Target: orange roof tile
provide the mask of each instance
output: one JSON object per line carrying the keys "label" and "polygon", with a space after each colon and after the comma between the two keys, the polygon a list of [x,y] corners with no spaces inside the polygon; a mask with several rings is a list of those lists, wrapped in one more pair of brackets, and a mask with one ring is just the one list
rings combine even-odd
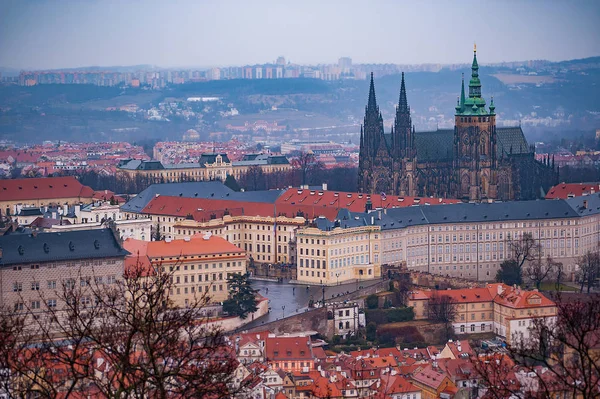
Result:
{"label": "orange roof tile", "polygon": [[14,179],[6,179],[0,181],[0,200],[7,201],[49,199],[75,198],[79,197],[92,198],[94,192],[90,187],[82,185],[75,177],[70,176],[66,177],[38,178]]}
{"label": "orange roof tile", "polygon": [[435,370],[431,367],[427,367],[422,370],[414,374],[412,377],[413,380],[422,384],[429,387],[434,388],[436,391],[447,377],[446,375]]}
{"label": "orange roof tile", "polygon": [[244,255],[245,251],[239,248],[221,237],[214,235],[205,235],[197,234],[189,237],[189,240],[184,239],[172,240],[170,242],[165,240],[148,242],[147,254],[150,259],[165,257],[192,256],[200,255],[221,254]]}
{"label": "orange roof tile", "polygon": [[160,196],[152,199],[142,211],[142,213],[160,215],[166,215],[183,217],[187,217],[191,216],[195,221],[206,221],[216,218],[220,218],[227,214],[234,216],[239,216],[243,215],[252,216],[285,216],[291,218],[296,217],[299,213],[310,219],[323,216],[331,220],[335,219],[338,209],[326,207],[321,207],[299,204],[276,204],[255,202],[251,202],[204,198],[187,198],[167,196]]}
{"label": "orange roof tile", "polygon": [[545,198],[548,199],[566,199],[571,197],[575,197],[592,194],[600,192],[600,183],[596,182],[597,183],[562,183],[555,186],[550,189],[547,194]]}
{"label": "orange roof tile", "polygon": [[531,309],[535,308],[556,306],[556,304],[551,300],[538,291],[531,291],[523,290],[519,287],[511,287],[505,284],[499,283],[495,283],[493,284],[488,284],[487,289],[493,297],[494,302],[511,308],[522,309]]}
{"label": "orange roof tile", "polygon": [[310,345],[310,338],[306,337],[267,337],[266,342],[266,356],[270,361],[301,360],[312,360],[313,356],[312,349]]}
{"label": "orange roof tile", "polygon": [[368,198],[371,200],[373,208],[390,208],[405,207],[420,204],[427,204],[431,205],[444,204],[459,203],[461,200],[423,197],[402,197],[390,195],[384,196],[377,194],[364,194],[360,193],[316,190],[290,188],[283,193],[276,201],[277,204],[299,204],[338,209],[346,208],[352,212],[364,212]]}

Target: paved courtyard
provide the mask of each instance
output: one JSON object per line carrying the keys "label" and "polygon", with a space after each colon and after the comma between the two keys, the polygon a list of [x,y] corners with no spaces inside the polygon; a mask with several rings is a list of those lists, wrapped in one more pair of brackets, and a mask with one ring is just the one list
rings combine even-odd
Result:
{"label": "paved courtyard", "polygon": [[[263,296],[269,299],[270,312],[266,315],[248,324],[245,328],[249,328],[253,327],[303,312],[308,308],[308,304],[311,299],[315,302],[321,301],[323,297],[322,287],[264,281],[260,281],[252,280],[252,286]],[[325,287],[325,300],[329,299],[343,293],[356,291],[358,287],[367,287],[379,283],[380,279],[374,280],[357,282]]]}

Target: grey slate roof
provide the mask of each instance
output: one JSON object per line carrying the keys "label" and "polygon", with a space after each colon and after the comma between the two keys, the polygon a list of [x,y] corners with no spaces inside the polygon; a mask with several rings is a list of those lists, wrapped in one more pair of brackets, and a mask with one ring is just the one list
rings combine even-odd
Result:
{"label": "grey slate roof", "polygon": [[246,154],[240,161],[236,161],[232,162],[232,166],[250,166],[255,165],[278,164],[289,164],[289,160],[283,155],[279,156],[274,156],[266,154]]}
{"label": "grey slate roof", "polygon": [[42,214],[41,209],[39,208],[22,208],[19,213],[18,216],[41,216]]}
{"label": "grey slate roof", "polygon": [[0,259],[0,267],[5,266],[28,263],[40,263],[54,261],[67,261],[72,260],[123,257],[129,254],[119,243],[110,229],[87,230],[30,234],[13,234],[0,236],[0,247],[2,251]]}
{"label": "grey slate roof", "polygon": [[[418,161],[448,161],[453,159],[454,155],[454,129],[441,129],[436,131],[420,132],[416,132],[415,137],[415,144]],[[521,128],[522,127],[496,127],[498,146],[498,157],[510,154],[512,149],[513,154],[529,153],[529,146]]]}
{"label": "grey slate roof", "polygon": [[[345,209],[340,210],[337,217],[340,227],[354,227],[372,225],[379,225],[384,230],[395,229],[418,225],[453,223],[474,223],[535,220],[544,219],[576,218],[593,213],[600,213],[600,194],[586,197],[579,197],[567,200],[546,200],[482,203],[465,203],[429,206],[423,205],[372,211],[368,213],[349,212]],[[325,230],[332,229],[336,222],[330,222],[323,218],[316,221],[318,229]],[[587,208],[583,208],[583,201],[587,199]]]}
{"label": "grey slate roof", "polygon": [[454,129],[444,129],[440,130],[427,132],[416,132],[415,137],[415,145],[417,153],[417,161],[434,161],[453,160],[453,151]]}
{"label": "grey slate roof", "polygon": [[206,198],[235,200],[253,202],[258,202],[273,203],[285,191],[279,190],[249,191],[247,192],[236,192],[232,190],[219,181],[210,181],[206,182],[193,182],[173,183],[153,184],[133,198],[121,207],[121,211],[136,213],[141,212],[146,205],[157,195],[191,198]]}
{"label": "grey slate roof", "polygon": [[133,159],[131,160],[123,160],[118,164],[118,168],[129,170],[161,170],[165,168],[160,161],[145,161]]}
{"label": "grey slate roof", "polygon": [[212,164],[216,162],[216,157],[220,154],[222,158],[222,162],[226,163],[230,163],[230,161],[226,153],[220,153],[222,154],[214,153],[205,153],[201,155],[199,159],[199,163],[203,165],[206,163]]}
{"label": "grey slate roof", "polygon": [[510,154],[512,149],[513,154],[529,153],[529,146],[520,127],[510,127],[508,128],[496,128],[498,147],[498,156]]}

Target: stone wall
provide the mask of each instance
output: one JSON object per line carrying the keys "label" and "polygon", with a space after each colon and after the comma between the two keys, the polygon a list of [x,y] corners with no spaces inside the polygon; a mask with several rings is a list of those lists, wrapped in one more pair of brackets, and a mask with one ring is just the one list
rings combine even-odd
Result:
{"label": "stone wall", "polygon": [[383,280],[375,284],[360,289],[341,296],[326,299],[326,303],[338,302],[342,302],[346,300],[352,300],[358,303],[361,308],[364,307],[364,297],[384,291],[386,291],[389,287],[389,280]]}
{"label": "stone wall", "polygon": [[248,315],[246,319],[242,319],[238,317],[228,317],[220,318],[216,320],[206,323],[207,327],[217,326],[221,328],[224,332],[229,332],[238,329],[260,317],[266,315],[268,312],[268,300],[263,299],[257,303],[258,310],[257,311]]}
{"label": "stone wall", "polygon": [[417,286],[424,287],[441,289],[454,288],[454,289],[463,288],[484,287],[486,283],[482,283],[464,279],[436,275],[424,272],[412,271],[410,273],[410,279],[412,284]]}
{"label": "stone wall", "polygon": [[248,270],[252,276],[279,279],[283,281],[296,280],[297,270],[294,265],[284,264],[278,264],[258,263],[256,262],[252,265],[248,265]]}
{"label": "stone wall", "polygon": [[326,308],[317,308],[306,312],[251,328],[246,331],[251,332],[263,331],[267,330],[278,335],[289,333],[295,333],[311,331],[315,331],[324,336],[331,337],[333,334],[333,323],[328,323],[327,316],[327,312]]}

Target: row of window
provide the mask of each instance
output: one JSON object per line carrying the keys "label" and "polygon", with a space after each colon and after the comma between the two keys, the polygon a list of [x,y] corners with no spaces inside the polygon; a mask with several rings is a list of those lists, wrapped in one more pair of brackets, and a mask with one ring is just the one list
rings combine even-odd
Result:
{"label": "row of window", "polygon": [[[235,266],[242,267],[242,261],[234,261],[232,262],[225,262],[226,268],[233,267],[237,267]],[[183,266],[183,270],[186,271],[190,270],[193,271],[196,269],[196,265],[192,264],[191,265],[185,264]],[[181,264],[176,266],[169,266],[169,272],[177,271],[181,271]],[[208,270],[210,264],[197,264],[197,270],[202,270],[204,265],[204,270]],[[224,264],[223,262],[218,262],[218,269],[222,269]],[[212,270],[217,268],[217,263],[212,263]],[[165,272],[165,266],[162,266],[162,271]]]}
{"label": "row of window", "polygon": [[[97,284],[114,284],[116,281],[116,275],[105,276],[95,276],[93,281]],[[76,279],[65,279],[63,281],[65,289],[74,289],[76,285]],[[57,290],[57,280],[47,280],[46,285],[47,289]],[[19,292],[23,291],[23,282],[13,282],[13,292]],[[85,287],[89,285],[91,281],[91,277],[80,278],[80,286]],[[40,291],[40,281],[32,281],[30,286],[32,291]]]}

